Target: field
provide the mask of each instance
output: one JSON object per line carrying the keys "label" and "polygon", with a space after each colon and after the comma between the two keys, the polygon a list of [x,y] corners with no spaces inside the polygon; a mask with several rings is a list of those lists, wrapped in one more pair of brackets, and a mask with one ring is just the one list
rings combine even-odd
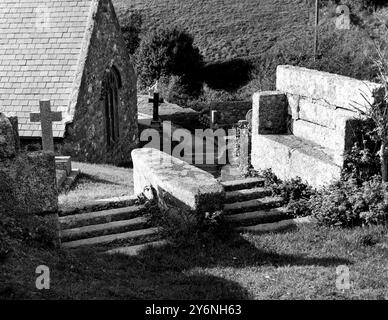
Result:
{"label": "field", "polygon": [[200,48],[207,61],[224,60],[233,58],[259,55],[273,46],[276,42],[291,39],[296,36],[312,36],[313,9],[306,5],[306,0],[183,0],[113,0],[118,16],[122,20],[133,11],[139,12],[144,18],[143,29],[148,30],[158,26],[180,26],[194,35],[196,45]]}
{"label": "field", "polygon": [[[373,60],[376,52],[371,36],[378,40],[387,39],[384,29],[388,22],[387,8],[371,13],[364,11],[352,12],[352,21],[350,30],[337,30],[336,25],[336,5],[330,5],[320,10],[319,38],[318,56],[315,60],[313,55],[314,31],[314,11],[313,2],[308,0],[184,0],[113,0],[121,25],[127,25],[133,12],[140,14],[143,19],[141,37],[156,27],[181,27],[194,36],[194,42],[203,54],[207,67],[204,71],[206,85],[201,100],[209,101],[249,100],[254,92],[261,90],[274,90],[276,67],[280,64],[288,64],[335,73],[363,80],[377,81]],[[247,69],[243,67],[246,62],[251,66]],[[186,102],[174,101],[182,106]]]}

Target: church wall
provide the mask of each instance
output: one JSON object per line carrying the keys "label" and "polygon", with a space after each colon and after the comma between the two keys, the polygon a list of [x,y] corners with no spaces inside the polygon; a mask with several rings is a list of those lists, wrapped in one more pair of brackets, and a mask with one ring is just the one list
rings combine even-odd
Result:
{"label": "church wall", "polygon": [[[138,144],[137,103],[136,76],[128,54],[112,4],[109,0],[101,0],[95,18],[95,26],[91,36],[91,42],[83,74],[81,88],[74,116],[73,122],[67,126],[66,135],[61,150],[62,154],[70,155],[76,160],[97,163],[110,163],[118,165],[131,163],[131,152]],[[120,72],[122,86],[119,92],[119,139],[109,146],[107,142],[104,99],[102,93],[105,74],[113,66]]]}

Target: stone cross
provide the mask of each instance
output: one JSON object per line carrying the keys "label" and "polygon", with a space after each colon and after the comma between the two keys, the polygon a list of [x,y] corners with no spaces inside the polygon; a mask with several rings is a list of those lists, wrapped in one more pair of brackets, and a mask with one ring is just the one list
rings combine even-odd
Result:
{"label": "stone cross", "polygon": [[159,120],[159,104],[163,103],[164,102],[163,98],[160,98],[158,88],[158,80],[156,83],[151,89],[153,89],[153,98],[151,98],[149,99],[149,103],[153,103],[153,122],[158,122]]}
{"label": "stone cross", "polygon": [[46,100],[40,102],[40,113],[30,113],[30,122],[40,122],[42,130],[42,146],[44,151],[49,151],[54,152],[54,144],[53,137],[52,122],[57,121],[62,121],[62,112],[51,112],[50,101]]}

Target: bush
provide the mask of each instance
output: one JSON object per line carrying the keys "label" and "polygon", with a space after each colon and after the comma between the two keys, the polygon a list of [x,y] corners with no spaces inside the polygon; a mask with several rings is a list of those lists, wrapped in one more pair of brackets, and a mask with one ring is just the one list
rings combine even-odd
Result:
{"label": "bush", "polygon": [[176,28],[171,29],[158,29],[149,33],[141,42],[139,49],[136,56],[136,65],[138,74],[139,84],[143,89],[153,84],[155,80],[163,78],[168,79],[172,76],[178,76],[190,90],[193,83],[200,81],[200,75],[203,64],[203,59],[198,48],[193,45],[194,40],[192,36],[186,32]]}
{"label": "bush", "polygon": [[372,179],[363,183],[360,187],[355,180],[341,181],[334,184],[322,190],[316,195],[312,197],[309,204],[312,214],[322,224],[331,226],[352,227],[362,225],[378,224],[386,222],[388,217],[388,207],[387,196],[388,188],[386,184],[382,182],[380,177],[373,177]]}
{"label": "bush", "polygon": [[204,80],[207,85],[212,89],[219,90],[234,91],[240,88],[246,84],[251,80],[252,63],[246,59],[232,59],[232,60],[214,63],[207,64],[204,68]]}
{"label": "bush", "polygon": [[379,155],[376,151],[372,152],[371,149],[364,144],[361,148],[357,142],[350,151],[345,153],[344,162],[344,166],[341,175],[343,180],[355,180],[359,184],[370,179],[372,177],[380,174],[381,168]]}

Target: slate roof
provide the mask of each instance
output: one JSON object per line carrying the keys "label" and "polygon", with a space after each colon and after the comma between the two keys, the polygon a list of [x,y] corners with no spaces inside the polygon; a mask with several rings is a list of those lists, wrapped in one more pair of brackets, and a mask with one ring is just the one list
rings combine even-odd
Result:
{"label": "slate roof", "polygon": [[40,123],[29,123],[30,112],[39,112],[39,100],[49,99],[51,101],[52,111],[61,111],[63,118],[62,122],[53,123],[54,137],[63,137],[65,129],[65,123],[72,120],[71,108],[75,108],[74,97],[78,95],[80,81],[79,69],[83,70],[82,57],[85,46],[93,19],[91,17],[95,9],[93,5],[99,0],[0,0],[0,111],[9,116],[17,115],[19,122],[19,134],[23,137],[41,137]]}

